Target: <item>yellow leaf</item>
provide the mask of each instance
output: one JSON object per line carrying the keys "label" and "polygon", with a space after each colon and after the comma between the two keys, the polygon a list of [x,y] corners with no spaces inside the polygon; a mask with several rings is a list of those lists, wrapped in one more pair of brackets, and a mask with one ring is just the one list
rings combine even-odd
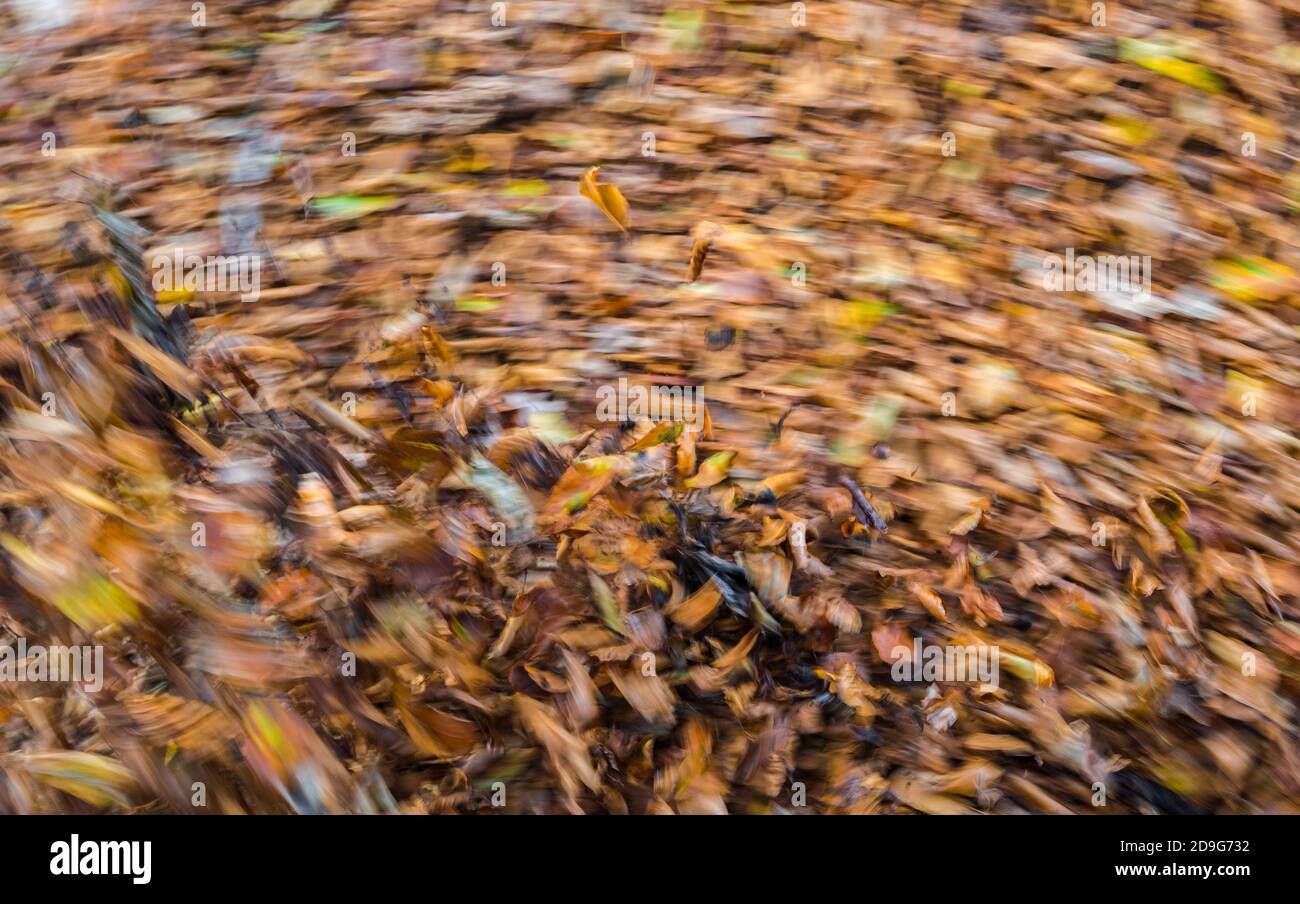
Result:
{"label": "yellow leaf", "polygon": [[770,490],[778,498],[790,492],[801,483],[804,472],[801,470],[792,470],[771,475],[763,480],[759,485],[760,489]]}
{"label": "yellow leaf", "polygon": [[682,422],[664,421],[653,427],[643,436],[627,447],[626,451],[641,451],[676,439],[681,432],[683,426]]}
{"label": "yellow leaf", "polygon": [[54,596],[51,601],[67,617],[86,630],[95,630],[111,624],[131,624],[137,622],[141,615],[139,606],[131,596],[107,578],[96,574],[88,574],[84,579],[69,589]]}
{"label": "yellow leaf", "polygon": [[1038,687],[1044,687],[1051,686],[1054,682],[1054,674],[1051,668],[1040,660],[1021,657],[1004,651],[999,651],[999,665],[1017,677]]}
{"label": "yellow leaf", "polygon": [[119,761],[100,755],[77,751],[54,751],[24,755],[18,761],[24,770],[39,781],[72,795],[94,806],[105,807],[114,804],[123,807],[131,806],[131,798],[139,788],[131,772]]}
{"label": "yellow leaf", "polygon": [[614,223],[627,235],[629,231],[629,207],[618,188],[612,184],[597,183],[596,178],[599,167],[592,167],[580,179],[579,185],[581,194],[590,200]]}
{"label": "yellow leaf", "polygon": [[736,451],[723,451],[715,454],[706,459],[695,476],[684,482],[686,486],[693,489],[707,488],[715,485],[725,479],[736,456]]}
{"label": "yellow leaf", "polygon": [[609,627],[622,635],[627,636],[627,628],[617,599],[607,583],[594,572],[589,570],[588,575],[595,602],[602,621]]}

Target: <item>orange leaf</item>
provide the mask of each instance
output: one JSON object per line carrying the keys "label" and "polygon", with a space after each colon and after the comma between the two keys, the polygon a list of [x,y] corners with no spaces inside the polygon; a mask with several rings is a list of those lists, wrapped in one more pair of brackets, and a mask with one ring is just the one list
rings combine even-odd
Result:
{"label": "orange leaf", "polygon": [[617,187],[612,184],[595,182],[599,167],[592,167],[579,180],[580,193],[591,201],[614,223],[627,235],[630,225],[628,204]]}

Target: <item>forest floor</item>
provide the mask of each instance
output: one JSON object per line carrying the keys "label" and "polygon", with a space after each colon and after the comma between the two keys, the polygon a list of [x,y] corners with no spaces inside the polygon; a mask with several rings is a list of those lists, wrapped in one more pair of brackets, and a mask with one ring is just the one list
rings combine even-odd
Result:
{"label": "forest floor", "polygon": [[[22,3],[0,8],[0,812],[1294,813],[1300,810],[1300,534],[1300,230],[1300,9],[1295,2],[1043,3],[436,2]],[[58,674],[58,651],[87,651],[85,675]]]}

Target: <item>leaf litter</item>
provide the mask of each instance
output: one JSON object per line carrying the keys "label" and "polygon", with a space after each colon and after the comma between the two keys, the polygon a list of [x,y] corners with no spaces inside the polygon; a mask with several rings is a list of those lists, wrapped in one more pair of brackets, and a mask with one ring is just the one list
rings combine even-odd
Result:
{"label": "leaf litter", "polygon": [[[825,3],[804,10],[723,3],[511,4],[502,28],[484,7],[292,0],[210,12],[202,29],[173,11],[109,3],[23,24],[0,39],[0,254],[0,605],[4,644],[102,647],[103,682],[0,681],[2,812],[441,813],[1296,813],[1300,800],[1297,730],[1300,481],[1296,109],[1300,35],[1284,4],[1240,1],[1190,13],[1088,5]],[[1066,251],[1149,259],[1150,292],[1047,291],[1043,264]],[[174,255],[260,255],[257,299],[223,283],[156,287],[152,261]],[[700,389],[700,421],[598,417],[600,392],[619,383]],[[994,650],[997,686],[921,669],[933,648]]]}

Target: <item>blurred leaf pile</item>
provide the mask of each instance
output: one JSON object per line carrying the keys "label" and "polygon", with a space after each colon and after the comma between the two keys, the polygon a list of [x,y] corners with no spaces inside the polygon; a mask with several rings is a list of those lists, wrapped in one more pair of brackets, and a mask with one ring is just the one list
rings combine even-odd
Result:
{"label": "blurred leaf pile", "polygon": [[[0,812],[753,813],[1296,812],[1299,807],[1300,541],[1297,91],[1300,21],[1295,0],[1206,3],[782,3],[562,0],[511,1],[498,24],[489,3],[295,0],[208,4],[203,28],[182,4],[6,5],[0,57],[0,643],[102,645],[104,683],[0,682]],[[1149,297],[1043,290],[1040,261],[1065,249],[1151,257]],[[151,285],[150,260],[174,254],[261,254],[261,296]],[[997,645],[1000,685],[893,681],[890,668],[917,638],[926,645]],[[599,388],[628,383],[702,388],[703,424],[598,421]]]}

